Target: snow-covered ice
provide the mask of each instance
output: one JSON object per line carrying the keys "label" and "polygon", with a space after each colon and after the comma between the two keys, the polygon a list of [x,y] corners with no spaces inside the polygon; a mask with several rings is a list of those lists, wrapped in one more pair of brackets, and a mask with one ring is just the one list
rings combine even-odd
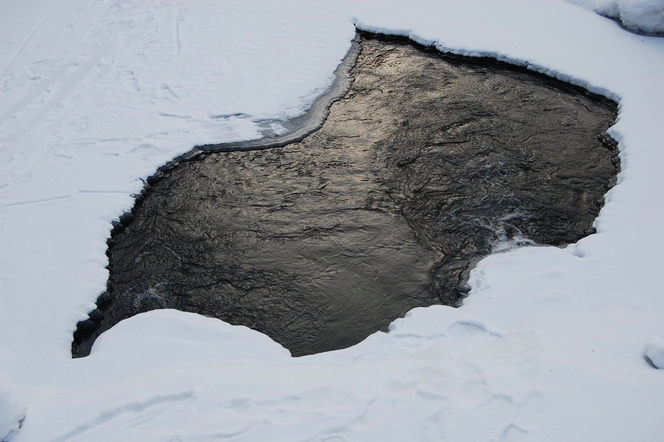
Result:
{"label": "snow-covered ice", "polygon": [[[664,336],[664,277],[660,271],[664,246],[662,188],[664,97],[664,39],[633,34],[595,13],[562,0],[335,1],[199,0],[2,0],[0,10],[0,437],[17,441],[203,441],[225,439],[251,441],[404,441],[489,441],[662,440],[661,399],[664,395],[664,371],[655,369],[644,356],[659,364]],[[620,141],[622,171],[596,223],[598,233],[565,248],[525,247],[493,255],[481,261],[471,274],[471,293],[460,309],[438,306],[413,311],[393,323],[389,333],[377,333],[349,349],[295,359],[268,338],[256,332],[199,316],[170,310],[149,312],[126,320],[100,338],[89,357],[72,361],[69,349],[76,324],[92,309],[107,280],[105,249],[112,222],[133,205],[133,195],[159,166],[199,144],[259,138],[262,121],[300,115],[329,84],[354,35],[354,27],[400,34],[445,50],[470,55],[491,55],[581,85],[620,101],[620,117],[610,133]],[[661,4],[655,0],[629,3],[645,7]],[[638,25],[650,26],[648,13]]]}

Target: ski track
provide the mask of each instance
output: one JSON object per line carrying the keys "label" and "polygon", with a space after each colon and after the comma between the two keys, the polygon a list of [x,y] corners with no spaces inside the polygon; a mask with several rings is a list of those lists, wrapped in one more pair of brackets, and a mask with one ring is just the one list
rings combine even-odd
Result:
{"label": "ski track", "polygon": [[[101,427],[111,422],[115,426],[120,424],[114,421],[122,419],[124,425],[133,425],[151,420],[168,409],[178,405],[187,400],[191,399],[193,395],[193,391],[187,391],[183,392],[166,395],[160,395],[138,402],[131,402],[103,412],[96,418],[80,425],[64,435],[51,440],[50,442],[66,442],[78,438],[89,432],[100,430],[105,432],[109,430]],[[140,414],[140,420],[135,416]]]}
{"label": "ski track", "polygon": [[1,206],[6,208],[20,206],[39,204],[47,203],[64,200],[71,198],[71,196],[61,196],[57,197],[54,197],[36,200],[16,202],[14,203],[5,204]]}
{"label": "ski track", "polygon": [[[132,93],[139,92],[134,98],[144,102],[177,104],[178,96],[168,84],[164,83],[156,90],[141,90],[139,78],[133,70],[123,68],[134,57],[144,60],[141,65],[147,66],[151,63],[167,63],[169,59],[151,60],[152,47],[168,36],[164,34],[155,17],[171,15],[173,24],[170,37],[175,43],[173,57],[181,51],[179,24],[187,13],[180,1],[174,13],[170,2],[141,11],[144,21],[134,17],[136,6],[126,8],[119,3],[109,4],[105,19],[99,20],[99,12],[92,9],[93,4],[86,4],[72,15],[65,13],[72,0],[62,4],[34,28],[0,78],[4,86],[0,95],[0,159],[5,167],[0,166],[0,185],[5,187],[27,175],[50,156],[65,155],[76,156],[73,146],[80,145],[81,136],[94,130],[100,123],[101,110],[91,115],[84,110],[94,109],[94,102],[106,102],[111,112],[121,113],[123,95],[131,100]],[[46,32],[63,32],[65,40],[47,53],[35,46],[38,34]],[[19,157],[2,154],[19,141],[29,151]],[[157,115],[182,118],[186,124],[192,118],[161,110]],[[158,131],[145,137],[162,139],[171,135],[172,131]],[[127,45],[132,48],[129,57],[117,58],[118,50]],[[16,67],[16,61],[20,57],[25,60],[22,71]],[[107,141],[96,137],[89,140],[94,144]]]}
{"label": "ski track", "polygon": [[36,33],[40,30],[53,18],[63,9],[69,4],[77,0],[67,0],[58,7],[49,15],[44,19],[38,25],[32,29],[21,45],[20,45],[15,54],[9,61],[2,72],[0,78],[4,77],[6,73],[10,70],[16,61],[23,53],[28,45],[34,37]]}

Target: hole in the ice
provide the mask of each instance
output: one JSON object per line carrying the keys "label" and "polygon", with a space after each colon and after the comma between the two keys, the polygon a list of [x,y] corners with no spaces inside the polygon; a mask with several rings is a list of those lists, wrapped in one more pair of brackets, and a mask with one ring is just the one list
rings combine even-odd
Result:
{"label": "hole in the ice", "polygon": [[311,128],[302,122],[275,122],[292,131],[284,136],[256,142],[205,146],[161,169],[149,182],[130,213],[121,217],[109,241],[110,277],[107,288],[88,319],[78,324],[72,351],[74,356],[86,356],[97,336],[121,320],[152,309],[173,308],[215,317],[264,332],[297,356],[342,348],[355,344],[413,308],[435,304],[456,305],[468,291],[467,274],[476,261],[494,251],[534,243],[560,246],[572,243],[593,232],[593,224],[608,189],[614,184],[619,166],[616,143],[604,133],[616,118],[616,103],[568,84],[490,59],[473,59],[443,54],[399,38],[360,33],[347,62],[352,81],[337,101],[320,111],[322,128]]}

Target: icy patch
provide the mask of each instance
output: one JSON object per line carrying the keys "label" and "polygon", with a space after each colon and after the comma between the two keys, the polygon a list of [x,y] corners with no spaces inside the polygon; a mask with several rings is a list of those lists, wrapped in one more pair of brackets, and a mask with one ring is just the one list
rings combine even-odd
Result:
{"label": "icy patch", "polygon": [[645,348],[644,355],[649,363],[650,363],[658,369],[664,369],[664,339],[660,339],[652,340],[645,344]]}
{"label": "icy patch", "polygon": [[651,34],[658,34],[664,32],[664,0],[568,0],[568,1],[592,10],[601,15],[616,19],[625,27],[633,31]]}

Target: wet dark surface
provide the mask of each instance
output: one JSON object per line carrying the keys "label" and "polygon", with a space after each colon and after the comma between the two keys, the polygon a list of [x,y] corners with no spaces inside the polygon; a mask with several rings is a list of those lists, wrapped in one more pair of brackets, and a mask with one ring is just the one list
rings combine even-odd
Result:
{"label": "wet dark surface", "polygon": [[87,355],[97,336],[123,319],[152,309],[171,308],[212,316],[264,332],[298,356],[347,347],[358,342],[415,307],[436,304],[455,305],[463,295],[468,269],[479,259],[506,243],[569,244],[589,234],[607,190],[614,184],[618,166],[616,145],[604,133],[616,116],[616,104],[555,80],[490,60],[471,60],[445,56],[398,39],[363,35],[359,57],[350,75],[355,79],[345,97],[333,104],[322,128],[298,142],[270,150],[206,153],[162,172],[151,183],[109,240],[110,276],[107,292],[98,299],[98,308],[78,328],[72,350],[74,356]]}

